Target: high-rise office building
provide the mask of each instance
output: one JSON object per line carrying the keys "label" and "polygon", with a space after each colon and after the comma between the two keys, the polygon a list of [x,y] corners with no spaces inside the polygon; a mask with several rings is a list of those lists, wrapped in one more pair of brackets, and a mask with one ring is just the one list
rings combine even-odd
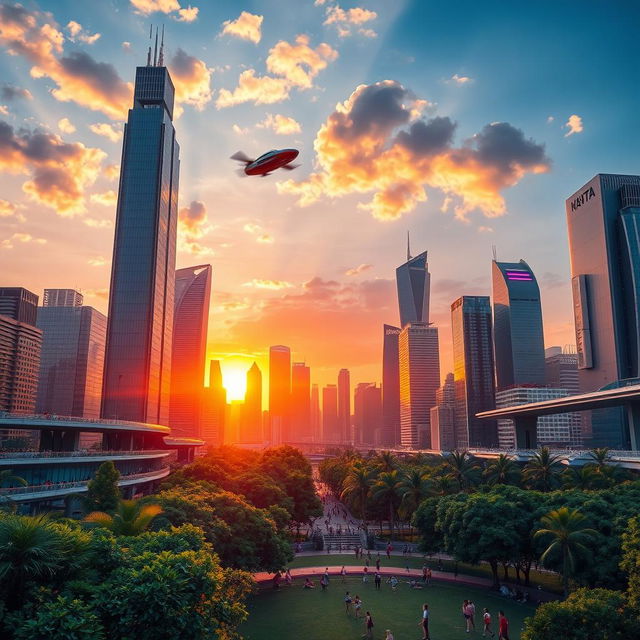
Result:
{"label": "high-rise office building", "polygon": [[376,446],[382,445],[381,441],[382,435],[382,389],[374,383],[360,383],[356,385],[354,392],[354,414],[353,418],[354,426],[354,440],[356,444],[368,444]]}
{"label": "high-rise office building", "polygon": [[69,294],[65,297],[49,296],[48,305],[38,308],[37,327],[43,331],[36,412],[96,419],[100,416],[107,319],[102,313],[89,306],[77,306],[71,303],[80,299]]}
{"label": "high-rise office building", "polygon": [[430,409],[431,449],[438,451],[451,451],[457,449],[454,417],[455,413],[455,386],[453,373],[448,373],[445,379],[445,383],[436,392],[436,405]]}
{"label": "high-rise office building", "polygon": [[311,417],[311,394],[310,369],[305,363],[299,362],[292,363],[291,386],[291,427],[290,434],[292,442],[312,442]]}
{"label": "high-rise office building", "polygon": [[203,397],[203,404],[201,418],[201,425],[200,436],[209,446],[218,446],[222,445],[224,441],[226,409],[226,390],[223,385],[223,381],[220,363],[217,359],[210,362],[210,375],[209,386],[204,388]]}
{"label": "high-rise office building", "polygon": [[172,336],[173,324],[179,166],[179,149],[173,124],[174,87],[168,71],[163,65],[161,48],[160,58],[136,69],[133,104],[125,127],[117,208],[110,292],[102,410],[103,418],[117,418],[168,425],[169,419]]}
{"label": "high-rise office building", "polygon": [[[496,391],[496,405],[497,409],[523,404],[542,402],[568,396],[567,389],[556,389],[531,385],[527,386],[514,387]],[[571,432],[572,414],[569,413],[546,415],[537,418],[537,446],[549,446],[557,448],[568,446],[571,442]],[[513,420],[507,419],[498,419],[498,436],[500,449],[512,449],[516,447],[515,430]],[[527,444],[525,448],[530,449],[531,445]]]}
{"label": "high-rise office building", "polygon": [[243,412],[241,442],[257,443],[262,444],[264,440],[263,425],[262,400],[262,372],[255,361],[246,373],[246,388]]}
{"label": "high-rise office building", "polygon": [[435,404],[435,394],[440,385],[439,350],[438,329],[425,323],[413,323],[405,326],[399,335],[399,365],[400,399],[401,443],[402,447],[419,448],[431,448],[430,410]]}
{"label": "high-rise office building", "polygon": [[43,307],[79,307],[83,306],[84,297],[79,291],[72,289],[53,289],[49,288],[44,290],[43,303]]}
{"label": "high-rise office building", "polygon": [[338,376],[338,415],[342,437],[342,441],[346,443],[352,441],[351,416],[351,397],[350,374],[348,369],[340,369]]}
{"label": "high-rise office building", "polygon": [[407,246],[407,261],[396,269],[397,288],[401,327],[405,326],[410,323],[429,323],[430,282],[430,274],[428,270],[427,255],[426,251],[414,257],[411,256],[409,246]]}
{"label": "high-rise office building", "polygon": [[480,420],[475,417],[477,413],[495,409],[494,361],[492,331],[492,316],[489,296],[462,296],[451,304],[455,392],[455,406],[456,446],[461,449],[472,447],[494,447],[498,445],[497,423],[492,420]]}
{"label": "high-rise office building", "polygon": [[[545,349],[546,382],[548,387],[553,388],[566,389],[569,395],[575,395],[580,393],[578,373],[578,359],[574,346],[563,348],[559,346],[553,346]],[[581,446],[583,442],[581,413],[576,412],[570,414],[570,445],[576,447]]]}
{"label": "high-rise office building", "polygon": [[382,382],[382,426],[381,445],[391,447],[400,444],[400,400],[398,339],[401,329],[395,326],[384,324],[383,329],[383,359]]}
{"label": "high-rise office building", "polygon": [[291,355],[289,347],[281,345],[270,346],[269,357],[269,440],[272,444],[281,444],[289,439],[291,384]]}
{"label": "high-rise office building", "polygon": [[495,365],[497,389],[504,389],[511,386],[524,384],[545,385],[544,338],[540,294],[537,281],[529,265],[523,259],[516,263],[498,262],[494,260],[492,264],[492,281]]}
{"label": "high-rise office building", "polygon": [[38,301],[38,296],[25,288],[19,287],[0,287],[0,314],[8,317],[18,322],[36,326]]}
{"label": "high-rise office building", "polygon": [[313,442],[322,442],[322,414],[320,406],[320,394],[318,384],[312,384],[311,391],[311,427]]}
{"label": "high-rise office building", "polygon": [[323,442],[328,443],[338,443],[342,442],[341,437],[341,432],[338,417],[338,390],[336,385],[330,384],[322,388],[322,410]]}
{"label": "high-rise office building", "polygon": [[[580,388],[581,392],[591,392],[609,385],[619,386],[621,380],[640,378],[640,255],[639,246],[640,210],[640,176],[607,174],[598,174],[566,200],[566,204]],[[640,434],[630,434],[625,410],[621,407],[594,411],[585,435],[590,438],[590,446],[607,446],[615,448],[628,448],[631,444],[631,436],[637,444]]]}
{"label": "high-rise office building", "polygon": [[181,269],[175,271],[175,293],[172,346],[170,418],[169,423],[173,435],[185,437],[200,437],[201,417],[203,395],[211,282],[211,265],[200,265]]}

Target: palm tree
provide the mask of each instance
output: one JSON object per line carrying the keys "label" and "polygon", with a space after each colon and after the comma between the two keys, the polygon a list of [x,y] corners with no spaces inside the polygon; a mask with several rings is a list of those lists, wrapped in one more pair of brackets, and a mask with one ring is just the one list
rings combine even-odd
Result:
{"label": "palm tree", "polygon": [[389,511],[390,533],[392,537],[393,535],[395,520],[395,513],[396,505],[399,496],[400,484],[399,478],[397,470],[380,472],[377,478],[371,489],[371,494],[372,498],[381,500],[387,503]]}
{"label": "palm tree", "polygon": [[401,498],[401,509],[403,517],[408,517],[414,512],[429,493],[429,482],[428,477],[425,472],[415,468],[408,468],[401,477],[399,483],[398,491]]}
{"label": "palm tree", "polygon": [[569,467],[562,475],[562,481],[565,487],[569,489],[590,490],[597,489],[601,483],[601,475],[595,470],[594,465],[586,465],[579,467]]}
{"label": "palm tree", "polygon": [[10,486],[16,484],[23,486],[27,486],[27,481],[23,478],[17,475],[13,474],[12,470],[8,469],[0,470],[0,487]]}
{"label": "palm tree", "polygon": [[393,471],[397,466],[397,461],[395,455],[389,451],[383,450],[378,453],[375,459],[377,464],[381,471],[388,472]]}
{"label": "palm tree", "polygon": [[608,487],[613,486],[626,479],[627,471],[622,468],[620,464],[612,462],[609,448],[604,447],[602,448],[596,448],[589,452],[589,456],[594,461],[592,466],[600,476],[602,486]]}
{"label": "palm tree", "polygon": [[447,471],[447,476],[458,484],[459,491],[466,491],[479,481],[480,470],[471,455],[466,451],[450,451],[448,456],[444,459],[444,465]]}
{"label": "palm tree", "polygon": [[432,476],[429,481],[429,493],[434,496],[442,496],[449,495],[452,491],[452,481],[448,474],[442,475],[444,474],[437,473]]}
{"label": "palm tree", "polygon": [[157,504],[141,504],[136,500],[120,500],[115,512],[113,515],[105,512],[95,511],[87,515],[83,520],[90,524],[111,530],[115,535],[136,536],[145,531],[150,525],[155,518],[163,512],[162,507]]}
{"label": "palm tree", "polygon": [[32,516],[4,515],[0,521],[0,583],[4,588],[9,587],[7,601],[9,609],[14,609],[23,604],[23,594],[29,581],[47,582],[76,571],[83,563],[89,543],[89,538],[86,532],[76,531],[66,525],[50,521],[46,515]]}
{"label": "palm tree", "polygon": [[349,470],[343,482],[343,487],[340,495],[341,499],[349,498],[355,501],[359,505],[361,517],[366,531],[367,527],[366,520],[366,505],[372,482],[371,472],[363,461],[356,461]]}
{"label": "palm tree", "polygon": [[608,463],[610,459],[610,454],[609,456],[610,449],[606,447],[596,448],[589,452],[589,457],[593,460],[596,467],[598,471],[601,471]]}
{"label": "palm tree", "polygon": [[561,463],[560,464],[561,456],[552,454],[548,447],[543,447],[535,452],[533,456],[525,466],[524,475],[525,481],[530,488],[540,489],[545,492],[550,491],[558,486],[560,482],[559,474]]}
{"label": "palm tree", "polygon": [[514,485],[518,484],[521,477],[521,473],[518,464],[506,454],[501,453],[498,457],[489,462],[486,467],[483,474],[488,484],[492,486],[499,484],[510,485]]}
{"label": "palm tree", "polygon": [[567,598],[569,578],[575,567],[575,557],[577,553],[588,551],[584,543],[592,540],[597,533],[594,529],[585,526],[586,518],[579,510],[562,507],[550,512],[541,518],[543,527],[534,533],[534,537],[551,536],[551,542],[540,558],[543,565],[552,553],[560,553],[562,560],[562,573],[564,597]]}

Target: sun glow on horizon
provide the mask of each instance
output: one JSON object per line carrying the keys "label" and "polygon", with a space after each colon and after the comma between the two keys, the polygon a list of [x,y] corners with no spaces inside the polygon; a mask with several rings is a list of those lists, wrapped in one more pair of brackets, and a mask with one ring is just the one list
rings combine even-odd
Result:
{"label": "sun glow on horizon", "polygon": [[222,361],[221,365],[223,385],[227,392],[227,401],[244,401],[246,390],[246,374],[249,367],[243,362],[232,361]]}

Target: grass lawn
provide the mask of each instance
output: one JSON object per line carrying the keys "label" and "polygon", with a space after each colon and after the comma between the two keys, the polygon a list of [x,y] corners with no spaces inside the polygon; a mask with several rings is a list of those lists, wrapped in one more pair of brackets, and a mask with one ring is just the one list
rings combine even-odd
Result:
{"label": "grass lawn", "polygon": [[[327,566],[358,565],[364,566],[364,560],[356,560],[355,553],[345,554],[328,554],[319,556],[298,556],[289,563],[290,568]],[[385,553],[380,552],[381,567],[390,566],[403,568],[407,566],[412,569],[421,569],[425,561],[423,556],[415,554],[411,556],[392,555],[389,561]],[[539,586],[546,591],[558,593],[562,592],[561,578],[557,574],[536,572],[533,568],[530,574],[531,586]],[[478,565],[471,565],[464,563],[458,563],[458,573],[473,576],[491,578],[491,569],[487,564]],[[442,563],[444,571],[453,573],[455,563],[450,560],[443,560]],[[427,563],[433,570],[437,569],[438,563],[436,559],[426,559]],[[515,572],[512,567],[509,573],[511,582],[515,582]],[[376,553],[372,553],[371,566],[375,569]],[[501,582],[503,574],[500,566],[499,575]]]}
{"label": "grass lawn", "polygon": [[[482,607],[487,607],[492,615],[494,632],[497,627],[498,610],[503,609],[510,621],[510,640],[519,640],[524,619],[535,612],[533,605],[515,603],[487,590],[457,585],[438,583],[421,590],[413,590],[403,580],[395,592],[383,581],[381,590],[377,591],[372,580],[365,584],[359,578],[347,578],[345,585],[339,577],[333,577],[326,592],[321,591],[317,578],[315,590],[303,590],[301,579],[297,579],[293,586],[274,590],[268,586],[249,599],[249,619],[239,630],[245,640],[283,640],[303,638],[307,640],[358,640],[365,633],[363,619],[356,620],[352,614],[347,616],[343,600],[345,591],[349,590],[352,595],[359,594],[362,600],[362,616],[368,609],[373,616],[375,640],[384,640],[386,628],[393,632],[395,640],[418,640],[423,636],[418,624],[421,618],[422,604],[428,602],[430,611],[430,632],[433,640],[459,640],[466,637],[482,638]],[[467,635],[461,611],[462,600],[466,598],[472,599],[476,606],[476,631]]]}

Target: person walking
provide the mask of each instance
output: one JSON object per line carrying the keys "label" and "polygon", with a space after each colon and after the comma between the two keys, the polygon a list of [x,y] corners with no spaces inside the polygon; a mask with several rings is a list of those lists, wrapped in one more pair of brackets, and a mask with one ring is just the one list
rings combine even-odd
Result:
{"label": "person walking", "polygon": [[380,558],[378,554],[378,557],[376,561],[376,570],[379,571],[380,569]]}
{"label": "person walking", "polygon": [[427,603],[423,604],[422,616],[419,625],[422,629],[423,635],[422,640],[430,640],[429,627],[429,608]]}
{"label": "person walking", "polygon": [[475,612],[476,614],[475,604],[470,599],[468,607],[470,616],[470,620],[472,628],[475,632]]}
{"label": "person walking", "polygon": [[466,632],[469,633],[471,625],[470,619],[471,621],[471,616],[469,608],[469,601],[465,599],[462,606],[462,613],[465,620],[466,628]]}
{"label": "person walking", "polygon": [[346,591],[344,599],[345,606],[347,615],[349,616],[352,603],[352,599],[350,595],[349,591]]}
{"label": "person walking", "polygon": [[381,586],[381,574],[378,572],[376,572],[374,581],[375,585],[376,590],[380,590]]}
{"label": "person walking", "polygon": [[366,566],[364,566],[363,571],[363,576],[362,580],[364,584],[365,583],[368,581],[368,567]]}
{"label": "person walking", "polygon": [[432,571],[430,567],[428,567],[427,570],[427,586],[430,586],[432,578]]}
{"label": "person walking", "polygon": [[359,596],[359,595],[356,594],[353,602],[354,606],[355,614],[356,619],[360,617],[359,613],[362,605],[362,602]]}
{"label": "person walking", "polygon": [[500,610],[498,620],[499,618],[499,640],[509,640],[508,629],[509,623],[507,618],[502,610]]}
{"label": "person walking", "polygon": [[373,629],[374,625],[370,611],[366,611],[365,620],[365,626],[366,632],[364,637],[371,639],[373,638]]}
{"label": "person walking", "polygon": [[495,636],[495,632],[492,631],[491,626],[491,617],[490,613],[487,608],[483,608],[483,636],[489,634],[492,638]]}
{"label": "person walking", "polygon": [[347,572],[344,565],[343,565],[341,569],[340,574],[342,578],[342,583],[346,582],[346,578]]}
{"label": "person walking", "polygon": [[394,640],[394,637],[391,631],[392,630],[387,629],[386,632],[385,640]]}

